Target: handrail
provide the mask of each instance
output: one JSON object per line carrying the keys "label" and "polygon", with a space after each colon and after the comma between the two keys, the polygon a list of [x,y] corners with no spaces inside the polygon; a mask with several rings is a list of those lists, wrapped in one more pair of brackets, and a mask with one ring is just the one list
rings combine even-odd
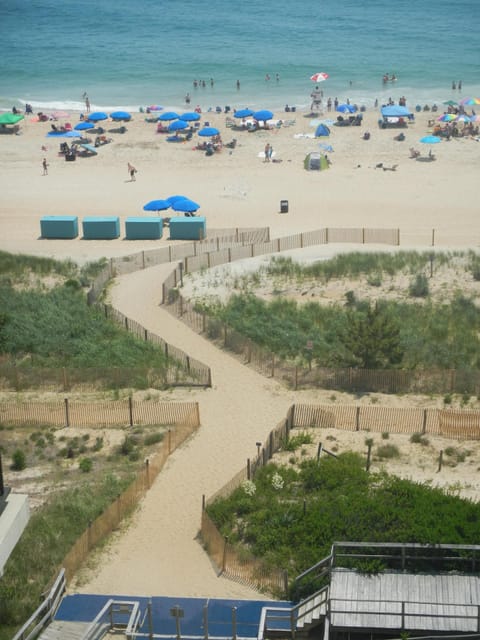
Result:
{"label": "handrail", "polygon": [[[13,640],[30,640],[36,636],[40,630],[44,627],[46,622],[52,619],[55,612],[66,589],[65,569],[62,569],[53,584],[47,596],[30,617],[18,631],[13,638]],[[32,624],[36,625],[25,635]]]}
{"label": "handrail", "polygon": [[[330,598],[330,606],[329,615],[331,620],[334,615],[345,614],[353,614],[356,616],[380,616],[380,615],[400,618],[398,628],[409,628],[406,619],[411,618],[423,618],[430,619],[475,621],[476,629],[472,629],[472,631],[480,632],[479,624],[480,618],[480,605],[472,603],[443,603],[427,601],[418,601],[379,599],[364,599],[356,597],[354,601],[355,606],[352,608],[348,608],[348,602],[350,601],[345,598]],[[361,607],[362,603],[369,604],[374,603],[396,605],[388,610],[380,606],[377,611],[367,606],[363,611]],[[434,613],[425,609],[425,607],[430,607],[435,608],[444,607],[459,613]],[[333,603],[340,602],[345,603],[344,608],[336,609]],[[463,613],[463,611],[471,611],[471,613]],[[409,612],[409,605],[413,607]],[[414,609],[419,606],[423,609]]]}
{"label": "handrail", "polygon": [[323,570],[320,577],[329,573],[332,565],[333,557],[333,553],[330,554],[318,562],[314,565],[295,577],[294,583],[296,583],[304,578],[309,575],[315,572],[320,568],[325,567],[323,566],[328,565],[328,568]]}
{"label": "handrail", "polygon": [[[289,631],[293,636],[297,628],[304,618],[307,618],[309,614],[317,610],[323,605],[327,605],[328,601],[329,586],[325,586],[299,603],[291,607],[283,607],[267,606],[262,608],[258,631],[257,640],[263,640],[265,632],[275,630],[268,626],[268,621],[283,621],[285,624],[288,620],[289,625],[289,629],[281,628],[282,631]],[[287,614],[289,615],[282,615],[282,613]]]}
{"label": "handrail", "polygon": [[[107,630],[115,628],[115,623],[113,617],[114,613],[120,612],[114,610],[115,605],[120,605],[130,607],[129,614],[128,623],[120,625],[125,631],[126,636],[131,638],[134,632],[140,615],[139,608],[139,602],[135,601],[117,600],[110,598],[105,604],[94,619],[89,625],[82,635],[80,640],[92,640],[103,637],[104,633],[100,636],[96,635],[102,631],[102,623],[109,626]],[[127,613],[125,610],[120,613]]]}

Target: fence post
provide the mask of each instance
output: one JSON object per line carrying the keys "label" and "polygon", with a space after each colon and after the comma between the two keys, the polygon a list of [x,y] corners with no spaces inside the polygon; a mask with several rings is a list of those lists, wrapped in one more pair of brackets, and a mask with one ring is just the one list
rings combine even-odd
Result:
{"label": "fence post", "polygon": [[212,387],[212,380],[211,369],[209,366],[208,370],[208,374],[207,387],[210,388]]}
{"label": "fence post", "polygon": [[65,421],[66,427],[70,427],[69,405],[69,401],[68,398],[66,398],[64,399],[65,407]]}
{"label": "fence post", "polygon": [[148,330],[146,329],[144,329],[144,340],[147,341],[148,341]]}
{"label": "fence post", "polygon": [[427,409],[425,408],[423,412],[423,418],[422,433],[424,434],[426,433],[427,417]]}
{"label": "fence post", "polygon": [[398,227],[397,232],[397,239],[396,243],[398,247],[400,244],[400,230]]}
{"label": "fence post", "polygon": [[288,592],[288,570],[284,570],[283,573],[283,587],[285,596],[287,596]]}
{"label": "fence post", "polygon": [[436,472],[440,472],[442,468],[443,460],[443,450],[440,450],[439,456],[439,460],[438,471]]}
{"label": "fence post", "polygon": [[224,539],[224,544],[222,562],[222,566],[221,573],[223,573],[225,571],[226,567],[227,553],[227,549],[228,539],[226,536]]}
{"label": "fence post", "polygon": [[133,418],[133,401],[131,396],[130,395],[128,399],[129,415],[129,426],[132,427],[134,423]]}
{"label": "fence post", "polygon": [[142,251],[142,269],[145,269],[145,251]]}
{"label": "fence post", "polygon": [[269,437],[269,456],[270,460],[273,456],[274,452],[274,450],[273,433],[271,430]]}
{"label": "fence post", "polygon": [[322,443],[320,442],[318,446],[317,453],[317,462],[319,462],[323,447]]}
{"label": "fence post", "polygon": [[190,356],[186,356],[186,367],[189,374],[190,372]]}
{"label": "fence post", "polygon": [[227,326],[228,325],[224,324],[224,347],[226,347],[227,341]]}
{"label": "fence post", "polygon": [[356,431],[359,431],[360,429],[360,408],[358,405],[356,408],[356,417],[355,419]]}
{"label": "fence post", "polygon": [[145,461],[145,469],[146,479],[147,489],[150,489],[150,479],[149,464],[149,460],[148,457]]}
{"label": "fence post", "polygon": [[247,480],[251,481],[251,462],[249,457],[247,460]]}
{"label": "fence post", "polygon": [[168,432],[168,453],[171,454],[171,429],[169,429]]}
{"label": "fence post", "polygon": [[435,246],[435,229],[432,229],[432,246]]}
{"label": "fence post", "polygon": [[272,353],[271,371],[271,377],[274,378],[275,374],[275,354]]}
{"label": "fence post", "polygon": [[296,364],[295,369],[294,387],[294,390],[297,390],[298,388],[298,367]]}
{"label": "fence post", "polygon": [[365,244],[365,228],[362,228],[362,244]]}
{"label": "fence post", "polygon": [[330,243],[329,242],[329,229],[327,228],[326,227],[325,232],[326,244]]}
{"label": "fence post", "polygon": [[204,512],[206,508],[206,498],[205,494],[202,494],[202,512]]}
{"label": "fence post", "polygon": [[368,444],[367,459],[366,467],[366,471],[369,471],[371,463],[371,455],[372,443],[369,442]]}

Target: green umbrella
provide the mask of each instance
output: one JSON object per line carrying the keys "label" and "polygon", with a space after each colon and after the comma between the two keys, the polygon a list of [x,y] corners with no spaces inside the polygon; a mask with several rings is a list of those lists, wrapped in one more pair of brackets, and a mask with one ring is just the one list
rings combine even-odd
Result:
{"label": "green umbrella", "polygon": [[458,103],[453,100],[448,100],[442,103],[445,105],[450,106],[457,106]]}
{"label": "green umbrella", "polygon": [[24,115],[20,114],[15,114],[7,112],[0,115],[0,125],[12,125],[17,124],[20,120],[24,119]]}

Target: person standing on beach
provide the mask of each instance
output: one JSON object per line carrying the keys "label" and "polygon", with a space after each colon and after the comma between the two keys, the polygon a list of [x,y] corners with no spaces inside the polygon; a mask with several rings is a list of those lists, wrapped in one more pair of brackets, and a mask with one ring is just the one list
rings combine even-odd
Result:
{"label": "person standing on beach", "polygon": [[89,113],[90,113],[90,103],[88,95],[85,96],[85,100],[86,112]]}
{"label": "person standing on beach", "polygon": [[265,146],[264,153],[264,162],[270,162],[271,154],[271,147],[269,143],[268,142]]}
{"label": "person standing on beach", "polygon": [[43,174],[44,175],[48,175],[48,164],[46,158],[44,157],[42,162]]}
{"label": "person standing on beach", "polygon": [[130,181],[136,181],[136,173],[137,171],[135,167],[129,163],[128,164],[128,172],[130,176]]}

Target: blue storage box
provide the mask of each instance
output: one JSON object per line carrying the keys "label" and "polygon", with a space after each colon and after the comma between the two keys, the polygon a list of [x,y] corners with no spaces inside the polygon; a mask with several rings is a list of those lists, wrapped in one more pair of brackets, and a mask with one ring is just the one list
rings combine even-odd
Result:
{"label": "blue storage box", "polygon": [[125,222],[125,233],[126,239],[158,239],[162,238],[163,232],[163,218],[159,217],[128,217]]}
{"label": "blue storage box", "polygon": [[174,217],[170,218],[169,229],[170,227],[170,239],[193,240],[201,240],[206,238],[206,217],[196,216],[194,217]]}
{"label": "blue storage box", "polygon": [[43,216],[40,221],[41,231],[41,237],[51,239],[55,238],[68,239],[72,239],[78,236],[78,216]]}
{"label": "blue storage box", "polygon": [[120,222],[119,217],[113,216],[115,217],[87,217],[82,220],[83,230],[83,235],[84,239],[114,239],[120,237]]}

